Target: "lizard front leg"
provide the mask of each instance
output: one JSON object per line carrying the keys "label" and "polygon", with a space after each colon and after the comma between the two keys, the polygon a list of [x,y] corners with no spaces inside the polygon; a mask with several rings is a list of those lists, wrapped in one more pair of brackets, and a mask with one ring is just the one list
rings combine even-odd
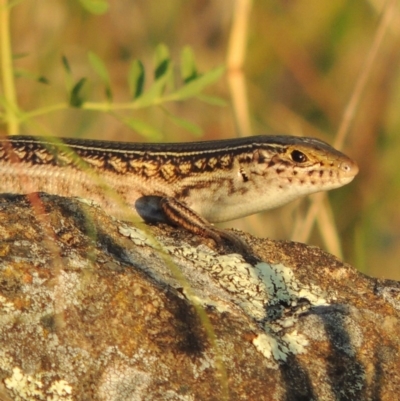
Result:
{"label": "lizard front leg", "polygon": [[183,203],[171,197],[164,197],[160,199],[160,207],[169,223],[172,223],[189,231],[195,234],[211,238],[219,245],[223,246],[224,240],[229,242],[239,253],[251,253],[249,246],[237,236],[224,230],[216,228],[210,223]]}

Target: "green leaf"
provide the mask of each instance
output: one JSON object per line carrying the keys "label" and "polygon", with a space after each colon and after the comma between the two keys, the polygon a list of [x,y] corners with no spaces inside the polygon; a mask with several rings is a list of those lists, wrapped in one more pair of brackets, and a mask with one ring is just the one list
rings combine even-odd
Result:
{"label": "green leaf", "polygon": [[210,85],[218,80],[223,74],[225,70],[225,66],[221,66],[210,71],[201,76],[200,76],[186,84],[179,89],[170,96],[177,100],[183,100],[190,97],[193,97],[199,94],[205,87]]}
{"label": "green leaf", "polygon": [[159,64],[154,73],[154,76],[156,80],[163,77],[167,72],[170,64],[170,60],[164,60]]}
{"label": "green leaf", "polygon": [[155,67],[154,76],[155,80],[159,79],[161,77],[165,74],[167,73],[169,65],[170,65],[170,58],[169,51],[166,45],[163,44],[159,44],[156,48],[154,56],[154,63]]}
{"label": "green leaf", "polygon": [[138,97],[142,94],[145,80],[145,72],[143,64],[140,60],[135,60],[131,63],[128,75],[128,83],[130,92],[135,100]]}
{"label": "green leaf", "polygon": [[84,8],[89,12],[93,14],[100,15],[105,13],[108,11],[109,5],[107,1],[105,0],[79,0],[79,1]]}
{"label": "green leaf", "polygon": [[81,91],[83,86],[86,81],[86,78],[81,78],[74,86],[72,89],[70,96],[69,104],[73,107],[79,108],[83,104],[84,100],[81,94]]}
{"label": "green leaf", "polygon": [[[172,81],[172,70],[170,61],[168,48],[165,45],[161,44],[156,47],[154,58],[155,69],[154,76],[155,80],[148,90],[147,92],[143,93],[137,97],[134,103],[136,107],[146,107],[160,103],[158,101],[161,97],[164,90],[167,84]],[[144,79],[144,71],[143,73],[143,81]],[[143,85],[140,89],[143,90]]]}
{"label": "green leaf", "polygon": [[69,74],[73,73],[72,72],[67,58],[63,54],[62,59],[62,63],[66,72]]}
{"label": "green leaf", "polygon": [[15,53],[12,55],[12,59],[15,60],[21,59],[26,57],[30,55],[29,54],[28,52],[23,52],[19,53]]}
{"label": "green leaf", "polygon": [[163,133],[156,128],[140,120],[131,118],[123,118],[122,121],[128,126],[135,131],[139,133],[139,134],[152,141],[160,141],[163,137]]}
{"label": "green leaf", "polygon": [[180,66],[181,70],[181,74],[182,80],[186,83],[190,82],[198,76],[197,70],[196,68],[194,54],[192,48],[188,46],[185,46],[182,51],[181,54],[181,64]]}
{"label": "green leaf", "polygon": [[166,85],[172,74],[170,67],[167,72],[167,73],[157,79],[150,87],[147,92],[144,93],[134,101],[135,106],[139,108],[146,107],[158,104]]}
{"label": "green leaf", "polygon": [[21,77],[30,79],[40,83],[47,84],[49,84],[49,80],[46,77],[37,75],[27,70],[22,69],[19,69],[15,70],[15,76],[17,77]]}
{"label": "green leaf", "polygon": [[63,54],[62,59],[62,63],[66,74],[65,77],[65,82],[67,91],[70,93],[72,89],[73,83],[73,81],[72,72],[67,58]]}
{"label": "green leaf", "polygon": [[199,137],[203,134],[203,130],[197,125],[185,119],[176,116],[171,113],[167,112],[166,113],[171,120],[177,125],[182,127],[195,135]]}
{"label": "green leaf", "polygon": [[110,84],[110,80],[108,72],[106,67],[104,63],[99,56],[92,52],[89,52],[88,55],[89,61],[93,68],[100,77],[103,82],[108,85]]}
{"label": "green leaf", "polygon": [[197,100],[198,99],[208,104],[222,107],[227,105],[227,103],[224,99],[219,97],[201,94],[197,96]]}
{"label": "green leaf", "polygon": [[105,93],[108,100],[110,101],[112,100],[112,96],[110,80],[109,74],[107,69],[104,63],[100,58],[99,56],[92,52],[89,52],[88,56],[90,64],[91,64],[93,68],[100,77],[103,82],[105,86]]}

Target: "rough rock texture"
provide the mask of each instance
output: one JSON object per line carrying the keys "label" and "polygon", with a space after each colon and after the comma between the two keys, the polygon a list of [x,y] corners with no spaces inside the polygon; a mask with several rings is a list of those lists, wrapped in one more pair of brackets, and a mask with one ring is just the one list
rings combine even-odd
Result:
{"label": "rough rock texture", "polygon": [[210,243],[185,232],[167,227],[147,227],[114,220],[92,205],[80,201],[44,196],[0,196],[0,400],[178,400],[400,400],[400,284],[368,278],[320,249],[296,243],[271,241],[245,237],[263,261],[248,263],[239,255],[218,252],[209,247]]}

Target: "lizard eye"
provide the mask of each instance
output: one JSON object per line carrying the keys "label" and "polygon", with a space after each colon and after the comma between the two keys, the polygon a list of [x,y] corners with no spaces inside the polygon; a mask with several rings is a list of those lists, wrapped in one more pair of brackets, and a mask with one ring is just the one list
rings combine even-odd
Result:
{"label": "lizard eye", "polygon": [[299,163],[303,163],[307,161],[308,160],[306,155],[302,152],[297,150],[293,150],[291,153],[291,157],[293,161]]}

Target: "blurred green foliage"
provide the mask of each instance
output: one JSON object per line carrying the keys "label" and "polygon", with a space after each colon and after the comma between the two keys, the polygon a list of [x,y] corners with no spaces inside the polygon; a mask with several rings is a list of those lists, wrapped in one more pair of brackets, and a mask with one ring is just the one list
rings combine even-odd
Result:
{"label": "blurred green foliage", "polygon": [[[230,86],[221,76],[226,57],[234,9],[234,1],[170,0],[164,2],[143,0],[95,1],[32,0],[17,2],[11,12],[11,36],[16,76],[16,89],[19,107],[26,112],[46,108],[53,112],[32,114],[24,122],[21,133],[28,133],[124,140],[141,140],[143,135],[149,140],[179,141],[196,139],[202,131],[204,140],[237,136],[236,115],[230,107],[220,107],[221,99],[231,100]],[[277,132],[318,137],[332,143],[357,79],[365,67],[365,60],[375,36],[385,0],[348,1],[336,0],[323,2],[316,0],[265,0],[253,2],[244,65],[251,126],[254,134]],[[352,184],[329,194],[346,261],[369,274],[400,279],[400,215],[399,211],[400,187],[399,164],[400,156],[400,77],[399,70],[400,12],[397,6],[358,106],[352,117],[344,151],[360,163],[360,174]],[[290,205],[281,212],[265,213],[262,234],[277,238],[290,238],[295,210]],[[105,106],[102,113],[82,106],[89,101],[94,104],[136,104],[137,108],[113,110]],[[147,107],[163,96],[170,100],[158,107]],[[54,105],[66,102],[66,86],[71,107],[59,109]],[[322,245],[316,230],[309,243]],[[236,72],[227,70],[227,77]]]}

